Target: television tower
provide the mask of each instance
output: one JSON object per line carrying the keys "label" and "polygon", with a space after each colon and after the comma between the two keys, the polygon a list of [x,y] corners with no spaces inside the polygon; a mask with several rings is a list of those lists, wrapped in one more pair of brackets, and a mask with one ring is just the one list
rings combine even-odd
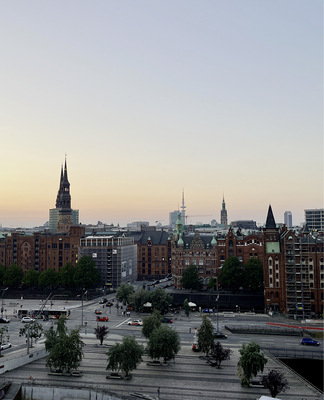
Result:
{"label": "television tower", "polygon": [[184,201],[184,189],[182,192],[182,199],[181,214],[182,225],[184,226],[186,222],[185,210],[186,208]]}

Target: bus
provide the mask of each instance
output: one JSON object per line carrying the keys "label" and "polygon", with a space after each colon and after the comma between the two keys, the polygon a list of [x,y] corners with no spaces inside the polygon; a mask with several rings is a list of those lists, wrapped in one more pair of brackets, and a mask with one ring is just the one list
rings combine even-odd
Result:
{"label": "bus", "polygon": [[69,310],[62,308],[52,308],[50,309],[39,310],[25,309],[19,309],[18,312],[18,318],[21,319],[22,317],[29,316],[32,318],[37,318],[46,320],[53,319],[58,319],[62,316],[64,316],[68,318],[70,314],[70,310]]}

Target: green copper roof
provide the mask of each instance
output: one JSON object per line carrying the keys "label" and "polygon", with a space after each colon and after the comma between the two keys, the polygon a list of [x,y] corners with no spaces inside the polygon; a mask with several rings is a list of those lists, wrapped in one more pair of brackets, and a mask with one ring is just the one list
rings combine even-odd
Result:
{"label": "green copper roof", "polygon": [[267,254],[272,253],[276,253],[276,254],[280,253],[280,247],[279,242],[267,242],[266,245],[266,252]]}

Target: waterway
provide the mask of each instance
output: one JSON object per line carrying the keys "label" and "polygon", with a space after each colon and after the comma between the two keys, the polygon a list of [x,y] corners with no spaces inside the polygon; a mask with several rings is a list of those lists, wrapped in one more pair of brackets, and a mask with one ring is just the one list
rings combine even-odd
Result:
{"label": "waterway", "polygon": [[[303,359],[281,359],[281,361],[300,375],[307,380],[322,392],[324,391],[323,372],[323,360]],[[289,381],[288,384],[289,386]]]}

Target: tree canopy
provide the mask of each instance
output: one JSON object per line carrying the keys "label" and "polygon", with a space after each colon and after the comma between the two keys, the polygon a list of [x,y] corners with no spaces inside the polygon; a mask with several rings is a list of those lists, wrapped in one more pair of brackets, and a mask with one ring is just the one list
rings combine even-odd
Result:
{"label": "tree canopy", "polygon": [[33,339],[35,339],[35,342],[42,336],[43,332],[43,326],[39,323],[36,321],[33,322],[25,324],[23,328],[21,328],[19,332],[19,336],[25,336],[28,342],[29,339],[31,341],[28,343],[28,347],[33,347]]}
{"label": "tree canopy", "polygon": [[220,368],[221,362],[230,359],[230,356],[233,351],[230,349],[224,349],[220,342],[218,341],[212,345],[211,356],[214,358],[217,363],[217,367]]}
{"label": "tree canopy", "polygon": [[123,338],[122,343],[118,343],[111,347],[106,354],[107,354],[108,358],[106,369],[114,371],[122,371],[125,375],[126,379],[131,377],[130,371],[135,370],[142,360],[142,358],[144,351],[143,347],[136,342],[134,337],[129,337],[127,336]]}
{"label": "tree canopy", "polygon": [[244,268],[244,286],[253,290],[257,290],[258,289],[263,288],[263,266],[259,258],[255,257],[251,257],[245,265]]}
{"label": "tree canopy", "polygon": [[16,265],[17,264],[12,264],[12,265],[4,270],[3,282],[5,286],[14,287],[20,285],[22,281],[24,274],[22,268]]}
{"label": "tree canopy", "polygon": [[163,358],[165,363],[169,360],[174,359],[176,354],[181,350],[179,334],[168,326],[162,324],[161,326],[153,330],[149,337],[147,348],[147,352],[149,357],[153,359]]}
{"label": "tree canopy", "polygon": [[74,278],[75,284],[77,288],[84,288],[86,289],[92,287],[94,284],[99,282],[101,278],[100,272],[98,270],[94,261],[91,256],[83,255],[79,260],[75,267]]}
{"label": "tree canopy", "polygon": [[241,349],[239,349],[240,354],[241,354],[240,358],[238,362],[238,374],[241,380],[241,385],[248,387],[250,386],[250,382],[253,376],[256,376],[259,371],[262,372],[268,360],[261,352],[260,347],[257,343],[252,342],[247,345],[243,344]]}
{"label": "tree canopy", "polygon": [[231,256],[226,259],[219,275],[219,280],[224,287],[236,289],[240,288],[244,283],[244,279],[243,266],[237,257]]}
{"label": "tree canopy", "polygon": [[271,395],[274,399],[279,393],[281,393],[285,392],[288,387],[288,382],[286,378],[285,377],[284,373],[281,372],[276,370],[270,370],[268,374],[262,377],[262,383],[265,388],[269,389]]}
{"label": "tree canopy", "polygon": [[100,342],[100,346],[101,345],[103,344],[103,340],[107,337],[109,330],[109,328],[108,327],[104,325],[101,325],[94,328],[94,332],[96,337]]}
{"label": "tree canopy", "polygon": [[184,289],[189,289],[196,290],[200,289],[201,285],[201,283],[199,279],[198,270],[196,266],[194,265],[190,265],[189,267],[184,270],[182,275],[181,284]]}
{"label": "tree canopy", "polygon": [[46,366],[51,369],[59,370],[63,372],[68,373],[79,368],[83,357],[83,348],[84,344],[81,338],[79,329],[68,330],[66,326],[66,317],[60,317],[56,324],[56,329],[50,329],[45,332],[46,341],[45,342],[45,350],[49,353],[46,359]]}
{"label": "tree canopy", "polygon": [[154,329],[159,328],[161,324],[161,315],[159,311],[154,311],[150,316],[146,317],[143,319],[143,323],[142,332],[145,338],[149,338]]}
{"label": "tree canopy", "polygon": [[197,333],[198,341],[198,345],[199,349],[204,352],[205,352],[207,356],[209,352],[213,346],[214,342],[214,328],[211,322],[208,318],[207,316],[203,316],[202,323]]}
{"label": "tree canopy", "polygon": [[125,304],[129,304],[131,296],[134,291],[134,289],[133,285],[124,283],[122,283],[117,290],[116,296],[117,300],[124,303]]}

